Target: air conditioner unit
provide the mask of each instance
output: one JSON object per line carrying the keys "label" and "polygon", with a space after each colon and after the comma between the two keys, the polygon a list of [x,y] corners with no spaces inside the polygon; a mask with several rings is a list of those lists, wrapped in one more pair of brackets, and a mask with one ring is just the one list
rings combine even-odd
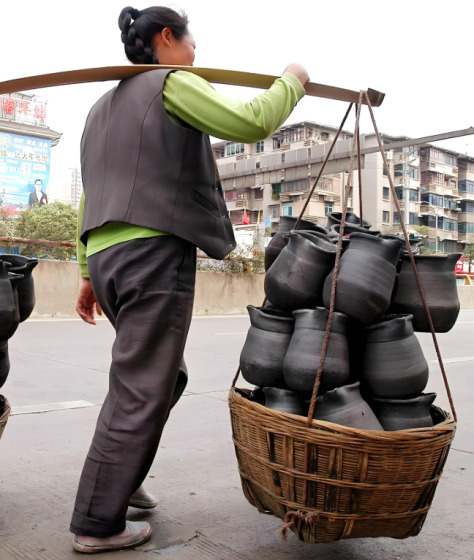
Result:
{"label": "air conditioner unit", "polygon": [[387,151],[389,152],[385,152],[386,159],[389,160],[393,160],[393,152],[391,151]]}

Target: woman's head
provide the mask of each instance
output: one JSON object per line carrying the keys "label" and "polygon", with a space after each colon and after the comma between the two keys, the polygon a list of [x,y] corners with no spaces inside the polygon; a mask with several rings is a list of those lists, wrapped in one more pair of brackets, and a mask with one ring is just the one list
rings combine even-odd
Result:
{"label": "woman's head", "polygon": [[122,31],[121,38],[125,46],[125,52],[128,59],[135,64],[156,64],[189,66],[193,64],[195,44],[192,36],[188,29],[188,19],[186,14],[177,12],[167,7],[155,6],[140,11],[130,7],[124,8],[119,17],[119,27]]}

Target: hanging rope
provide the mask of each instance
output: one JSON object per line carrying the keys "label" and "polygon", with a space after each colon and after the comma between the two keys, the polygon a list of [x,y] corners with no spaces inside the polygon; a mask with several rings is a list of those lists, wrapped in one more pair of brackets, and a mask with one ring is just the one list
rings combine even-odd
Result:
{"label": "hanging rope", "polygon": [[363,227],[363,221],[362,192],[362,188],[361,165],[361,160],[360,137],[359,127],[357,130],[357,145],[358,167],[358,172],[359,194],[359,203],[360,223],[360,227]]}
{"label": "hanging rope", "polygon": [[[427,317],[438,360],[443,378],[453,416],[454,419],[457,423],[457,416],[452,396],[441,355],[429,308],[427,301],[426,294],[416,264],[411,246],[409,242],[409,237],[404,222],[399,202],[396,193],[393,181],[388,165],[381,138],[377,127],[369,97],[365,91],[365,96],[382,157],[387,174],[393,198],[396,206],[406,245],[413,268],[415,276]],[[405,211],[410,210],[406,207]]]}
{"label": "hanging rope", "polygon": [[356,120],[355,128],[350,159],[348,179],[343,199],[341,221],[338,240],[335,264],[333,272],[329,313],[326,329],[321,352],[321,357],[316,376],[315,384],[313,390],[310,407],[307,420],[307,426],[310,427],[313,419],[315,405],[323,371],[334,313],[337,279],[344,235],[345,224],[347,212],[347,201],[351,186],[351,182],[354,165],[354,159],[356,148],[359,126],[360,114],[363,92],[361,91],[359,97],[359,101],[357,105]]}

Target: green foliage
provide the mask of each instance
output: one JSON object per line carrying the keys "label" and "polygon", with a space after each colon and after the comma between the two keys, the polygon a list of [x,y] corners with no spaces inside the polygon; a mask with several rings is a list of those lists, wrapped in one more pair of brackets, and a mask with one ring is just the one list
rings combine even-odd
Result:
{"label": "green foliage", "polygon": [[463,251],[463,258],[469,262],[469,272],[472,272],[474,268],[474,235],[470,235],[468,239],[468,242]]}
{"label": "green foliage", "polygon": [[229,260],[222,261],[218,261],[211,259],[204,259],[198,258],[197,263],[197,270],[201,271],[224,272],[235,274],[241,274],[245,273],[254,274],[265,274],[264,261],[264,252],[262,238],[256,230],[252,239],[252,243],[240,243],[229,255]]}
{"label": "green foliage", "polygon": [[[55,202],[41,207],[35,206],[26,210],[18,216],[7,216],[3,208],[0,209],[0,236],[5,237],[17,237],[26,239],[68,242],[72,243],[76,241],[77,227],[77,211],[72,205],[59,202]],[[41,245],[34,243],[21,244],[21,253],[26,256],[38,255],[42,258],[67,259],[74,255],[76,251],[75,247],[68,247]],[[1,244],[14,247],[19,245],[13,242],[5,243]]]}
{"label": "green foliage", "polygon": [[428,237],[430,233],[430,230],[428,226],[415,226],[414,229],[420,237],[424,237],[425,239],[422,245],[420,245],[420,253],[424,255],[428,255],[437,253],[433,250],[429,248],[428,241]]}

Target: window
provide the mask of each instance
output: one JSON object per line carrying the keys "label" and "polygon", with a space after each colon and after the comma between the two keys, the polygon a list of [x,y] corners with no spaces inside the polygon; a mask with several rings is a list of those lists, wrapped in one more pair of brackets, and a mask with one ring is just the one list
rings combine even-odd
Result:
{"label": "window", "polygon": [[466,222],[461,222],[458,224],[459,228],[459,232],[461,233],[470,234],[474,234],[474,223]]}
{"label": "window", "polygon": [[280,194],[281,192],[281,184],[279,183],[277,184],[272,184],[272,194]]}
{"label": "window", "polygon": [[386,169],[385,165],[383,165],[383,176],[388,176],[387,167]]}
{"label": "window", "polygon": [[457,231],[457,223],[456,221],[448,220],[445,219],[444,222],[444,227],[443,229],[445,230],[454,232]]}
{"label": "window", "polygon": [[469,192],[474,193],[474,183],[473,181],[465,180],[461,180],[463,181],[459,181],[459,191],[465,192]]}
{"label": "window", "polygon": [[292,216],[293,214],[292,212],[293,208],[293,204],[291,203],[286,203],[282,205],[283,212],[283,216]]}
{"label": "window", "polygon": [[300,191],[309,189],[309,178],[303,179],[294,181],[290,181],[281,183],[281,192],[289,192]]}
{"label": "window", "polygon": [[241,143],[231,143],[226,146],[226,156],[231,156],[235,155],[244,154],[245,152],[245,144]]}
{"label": "window", "polygon": [[409,221],[410,225],[418,225],[418,215],[415,213],[410,212],[409,215]]}
{"label": "window", "polygon": [[[394,224],[400,224],[400,218],[398,214],[398,212],[394,212],[393,221]],[[402,212],[402,217],[403,215],[403,210]]]}
{"label": "window", "polygon": [[[443,197],[441,196],[429,193],[430,194],[422,194],[421,197],[422,202],[427,202],[435,206],[443,207]],[[423,208],[423,204],[422,203],[421,208]]]}
{"label": "window", "polygon": [[278,218],[279,216],[279,208],[277,207],[272,207],[271,210],[271,218],[274,219]]}
{"label": "window", "polygon": [[474,213],[474,203],[473,201],[463,200],[461,202],[461,208],[462,212]]}
{"label": "window", "polygon": [[402,200],[404,199],[404,195],[403,190],[402,188],[396,188],[396,196],[398,200]]}
{"label": "window", "polygon": [[426,216],[422,216],[421,221],[423,226],[431,227],[432,228],[436,228],[436,216],[432,215],[424,215]]}
{"label": "window", "polygon": [[390,196],[390,191],[389,187],[383,187],[383,197],[384,199],[389,200]]}
{"label": "window", "polygon": [[425,171],[421,173],[421,183],[431,183],[439,185],[444,185],[444,176],[442,173],[438,173],[426,171]]}
{"label": "window", "polygon": [[410,170],[409,177],[417,180],[420,178],[419,169],[418,167],[414,167]]}
{"label": "window", "polygon": [[225,200],[228,201],[233,201],[237,199],[237,192],[234,190],[230,191],[225,191]]}
{"label": "window", "polygon": [[302,141],[304,138],[304,127],[299,127],[297,128],[291,128],[283,131],[283,136],[281,140],[281,144],[287,144],[289,143]]}
{"label": "window", "polygon": [[383,214],[382,219],[383,223],[389,223],[390,221],[390,213],[387,211],[383,211],[382,214]]}
{"label": "window", "polygon": [[454,199],[447,197],[445,197],[444,202],[444,207],[450,210],[457,210],[458,208],[457,201]]}
{"label": "window", "polygon": [[256,200],[260,200],[264,198],[264,192],[263,188],[258,188],[254,189],[254,199]]}
{"label": "window", "polygon": [[453,253],[457,252],[457,241],[444,240],[444,245],[443,252],[448,253]]}
{"label": "window", "polygon": [[325,202],[325,216],[327,216],[331,213],[333,212],[333,203],[329,202]]}
{"label": "window", "polygon": [[[409,194],[409,201],[414,202],[418,202],[419,200],[419,194],[418,190],[410,189]],[[396,188],[396,195],[398,200],[404,200],[404,189],[400,188]]]}
{"label": "window", "polygon": [[402,177],[403,175],[403,171],[404,165],[402,164],[398,164],[394,166],[394,176],[397,177]]}
{"label": "window", "polygon": [[455,167],[457,166],[457,158],[454,156],[447,154],[446,153],[445,159],[445,163],[448,165]]}
{"label": "window", "polygon": [[263,140],[256,143],[256,153],[263,153],[264,151],[264,142]]}
{"label": "window", "polygon": [[281,139],[279,138],[274,138],[273,141],[273,149],[276,150],[281,148]]}

